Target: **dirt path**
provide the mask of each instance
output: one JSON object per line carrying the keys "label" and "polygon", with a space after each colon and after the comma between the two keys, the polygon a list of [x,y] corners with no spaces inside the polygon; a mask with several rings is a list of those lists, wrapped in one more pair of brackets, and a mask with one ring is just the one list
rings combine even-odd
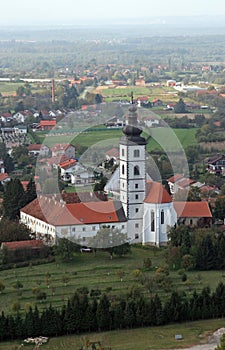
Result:
{"label": "dirt path", "polygon": [[216,345],[220,344],[220,340],[221,336],[225,333],[225,328],[221,328],[216,331],[210,336],[208,338],[208,343],[204,344],[196,345],[193,346],[188,348],[184,348],[176,349],[177,350],[213,350],[218,346]]}

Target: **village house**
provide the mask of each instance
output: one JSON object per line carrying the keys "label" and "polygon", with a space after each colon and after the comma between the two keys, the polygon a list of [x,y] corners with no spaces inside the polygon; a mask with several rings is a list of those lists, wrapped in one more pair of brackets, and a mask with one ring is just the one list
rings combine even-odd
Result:
{"label": "village house", "polygon": [[8,174],[4,172],[3,174],[1,171],[0,176],[0,182],[3,186],[4,185],[11,180],[11,179]]}
{"label": "village house", "polygon": [[49,155],[50,150],[49,147],[43,144],[31,144],[27,147],[28,151],[29,156],[30,155],[37,156],[41,156],[45,157]]}
{"label": "village house", "polygon": [[56,125],[56,120],[41,120],[39,124],[36,127],[37,130],[48,131],[53,130],[51,129],[55,129]]}
{"label": "village house", "polygon": [[210,227],[212,223],[212,216],[208,203],[205,201],[201,201],[199,202],[174,202],[174,207],[177,213],[178,220],[177,223],[186,225],[190,227]]}
{"label": "village house", "polygon": [[66,156],[67,158],[68,159],[75,158],[75,147],[72,145],[71,144],[57,143],[51,147],[52,157],[58,156],[56,157],[62,156]]}
{"label": "village house", "polygon": [[206,160],[206,168],[208,172],[213,174],[225,176],[225,155],[223,154],[218,154],[214,156],[207,159]]}

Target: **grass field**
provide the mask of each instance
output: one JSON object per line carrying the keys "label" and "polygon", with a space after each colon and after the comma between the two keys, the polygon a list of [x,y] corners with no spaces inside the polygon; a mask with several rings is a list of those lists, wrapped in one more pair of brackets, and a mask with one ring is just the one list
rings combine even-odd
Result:
{"label": "grass field", "polygon": [[[175,129],[160,127],[162,128],[150,128],[143,133],[146,138],[149,135],[153,136],[148,140],[147,151],[151,151],[159,149],[169,150],[176,151],[179,146],[178,139],[183,148],[187,147],[189,145],[193,145],[197,144],[197,139],[196,141],[195,135],[198,129],[197,128],[183,129]],[[49,146],[51,146],[56,143],[67,143],[69,142],[73,144],[77,143],[83,146],[90,147],[99,143],[99,147],[106,146],[108,145],[112,147],[118,144],[119,141],[123,134],[121,129],[104,129],[96,131],[90,131],[78,134],[74,139],[72,135],[55,135],[50,134],[46,138],[46,135],[42,133],[38,133],[40,140]]]}
{"label": "grass field", "polygon": [[[147,289],[133,276],[132,272],[137,269],[143,270],[143,258],[150,257],[152,261],[152,270],[143,273],[147,276],[153,276],[157,267],[165,263],[164,258],[164,249],[146,249],[139,247],[132,247],[132,254],[121,258],[115,257],[112,261],[107,252],[98,252],[96,258],[92,254],[85,254],[77,253],[71,262],[65,263],[60,261],[52,263],[36,266],[31,266],[24,268],[13,268],[9,270],[0,271],[0,280],[4,282],[5,288],[0,297],[0,312],[4,310],[7,314],[12,312],[12,307],[14,302],[19,302],[22,312],[30,306],[34,307],[37,302],[40,309],[44,308],[50,304],[56,307],[60,307],[72,296],[76,289],[85,286],[91,291],[91,289],[99,289],[103,292],[107,292],[110,295],[125,294],[135,285],[147,298],[149,295]],[[177,271],[171,271],[170,275],[172,282],[172,290],[183,291],[191,294],[195,288],[198,292],[205,286],[209,286],[213,290],[217,285],[219,281],[224,281],[225,277],[222,271],[193,272],[194,271],[187,272],[188,283],[182,282],[181,277]],[[47,300],[38,303],[33,292],[33,291],[36,287],[47,294]],[[164,301],[167,297],[167,293],[159,287],[155,290]],[[17,281],[21,282],[23,286],[19,291],[13,286]],[[122,283],[118,273],[121,269],[125,274]],[[65,275],[69,279],[65,285]]]}
{"label": "grass field", "polygon": [[22,85],[24,85],[23,83],[19,83],[18,81],[18,83],[6,82],[0,82],[0,94],[1,92],[4,96],[4,93],[12,93],[12,95],[15,91],[16,93],[17,88]]}
{"label": "grass field", "polygon": [[[185,348],[197,344],[203,344],[207,342],[209,336],[217,329],[224,327],[225,321],[224,319],[217,319],[215,320],[208,320],[184,323],[158,327],[145,328],[98,333],[66,336],[55,338],[50,338],[48,343],[40,348],[44,350],[78,350],[82,348],[87,350],[86,345],[87,340],[93,341],[101,341],[102,349],[121,350],[154,350]],[[18,341],[14,342],[0,343],[0,350],[17,350],[21,342]],[[179,341],[175,340],[175,334],[181,334],[184,338]],[[26,346],[26,350],[33,350],[33,346]]]}

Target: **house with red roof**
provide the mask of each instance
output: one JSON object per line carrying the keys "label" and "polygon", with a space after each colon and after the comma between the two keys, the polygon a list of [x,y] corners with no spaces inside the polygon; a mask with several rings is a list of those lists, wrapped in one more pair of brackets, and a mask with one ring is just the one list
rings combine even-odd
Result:
{"label": "house with red roof", "polygon": [[9,173],[0,173],[0,182],[3,186],[4,185],[11,180],[11,179],[8,174]]}
{"label": "house with red roof", "polygon": [[55,143],[51,148],[52,155],[53,157],[57,156],[61,156],[65,155],[67,158],[68,159],[75,158],[75,147],[73,145],[64,143]]}
{"label": "house with red roof", "polygon": [[39,156],[39,155],[44,157],[48,156],[48,155],[50,151],[49,147],[43,144],[31,144],[27,147],[28,151],[28,154],[31,155],[35,156]]}
{"label": "house with red roof", "polygon": [[174,207],[178,218],[177,223],[186,225],[190,227],[195,227],[193,226],[202,227],[210,227],[212,223],[212,214],[210,210],[208,202],[204,201],[199,201],[201,202],[174,202]]}
{"label": "house with red roof", "polygon": [[41,120],[39,124],[40,125],[37,125],[36,129],[39,129],[43,131],[48,131],[54,129],[56,126],[56,120]]}
{"label": "house with red roof", "polygon": [[170,189],[170,193],[173,195],[179,191],[180,190],[186,190],[190,188],[190,186],[194,184],[195,182],[195,180],[188,178],[181,174],[175,174],[167,180]]}

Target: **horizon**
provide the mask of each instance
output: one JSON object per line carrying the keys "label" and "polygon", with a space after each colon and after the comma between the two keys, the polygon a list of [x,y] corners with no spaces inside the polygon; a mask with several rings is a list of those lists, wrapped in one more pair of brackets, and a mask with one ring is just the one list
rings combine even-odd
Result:
{"label": "horizon", "polygon": [[171,0],[169,4],[166,0],[159,0],[153,5],[151,1],[147,0],[140,0],[137,4],[130,0],[114,0],[113,4],[106,3],[102,0],[96,0],[93,2],[90,0],[83,2],[76,3],[72,0],[64,0],[63,2],[59,0],[40,0],[34,3],[27,0],[22,0],[19,2],[15,2],[13,5],[9,2],[4,2],[1,6],[1,22],[0,26],[49,25],[55,24],[63,25],[90,24],[88,23],[111,22],[130,21],[138,19],[142,20],[149,19],[168,19],[172,17],[201,17],[208,16],[212,17],[225,16],[225,2],[222,0],[215,0],[211,3],[207,3],[203,0],[190,0],[181,4],[179,0]]}

